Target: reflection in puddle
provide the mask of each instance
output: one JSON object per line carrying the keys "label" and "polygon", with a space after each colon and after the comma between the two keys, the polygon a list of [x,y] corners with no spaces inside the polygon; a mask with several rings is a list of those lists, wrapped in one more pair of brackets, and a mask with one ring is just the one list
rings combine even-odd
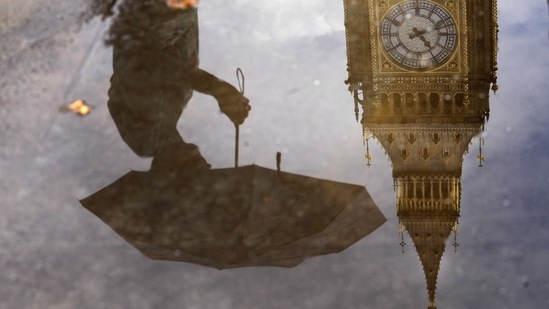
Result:
{"label": "reflection in puddle", "polygon": [[353,185],[282,172],[278,155],[278,171],[253,165],[224,169],[211,169],[196,146],[185,142],[177,129],[177,124],[194,90],[212,96],[217,100],[220,109],[237,127],[242,124],[251,110],[248,99],[243,96],[244,89],[242,72],[237,70],[241,91],[198,67],[198,26],[196,9],[174,10],[159,2],[144,4],[126,2],[110,29],[108,42],[113,45],[113,67],[108,108],[122,138],[136,155],[154,158],[148,172],[130,172],[100,191],[81,201],[82,205],[101,219],[126,240],[148,257],[154,259],[189,262],[221,269],[250,266],[295,266],[308,257],[341,251],[371,233],[384,223],[385,219],[363,186]]}
{"label": "reflection in puddle", "polygon": [[[403,250],[405,245],[403,233],[407,231],[413,242],[425,272],[430,308],[436,308],[435,301],[436,282],[447,239],[454,232],[454,245],[457,249],[458,220],[461,204],[461,178],[463,157],[468,152],[471,139],[482,131],[489,116],[489,90],[496,91],[497,18],[495,1],[401,1],[345,0],[345,16],[349,78],[346,82],[354,97],[356,117],[359,121],[359,104],[363,111],[361,119],[367,148],[366,157],[370,166],[372,160],[368,144],[371,139],[378,141],[391,159]],[[478,157],[481,165],[483,159],[481,146]]]}
{"label": "reflection in puddle", "polygon": [[[3,245],[0,300],[8,308],[28,308],[40,304],[44,308],[106,307],[205,308],[354,308],[423,307],[428,306],[423,260],[419,262],[415,252],[428,244],[427,237],[409,240],[416,235],[410,216],[420,212],[403,209],[432,200],[443,206],[446,199],[459,210],[459,252],[453,255],[454,217],[439,228],[446,240],[435,243],[442,256],[436,287],[438,307],[472,308],[546,308],[548,248],[542,246],[547,235],[547,214],[544,203],[549,172],[545,104],[547,96],[547,6],[545,2],[499,3],[500,45],[497,97],[490,93],[490,119],[482,136],[489,139],[490,147],[485,149],[478,137],[482,121],[472,119],[468,130],[452,122],[467,96],[471,105],[476,82],[493,80],[471,55],[477,34],[483,36],[484,64],[492,58],[488,32],[480,29],[491,8],[468,10],[469,1],[445,0],[417,1],[428,9],[435,3],[444,7],[443,15],[454,19],[440,28],[449,33],[455,29],[454,43],[438,37],[429,17],[415,18],[415,9],[395,10],[396,0],[356,1],[356,7],[370,6],[359,14],[347,1],[347,13],[367,22],[367,38],[355,46],[370,67],[357,75],[357,120],[367,116],[365,145],[360,144],[363,129],[351,120],[354,96],[346,92],[344,1],[237,1],[229,5],[220,1],[200,2],[200,66],[237,87],[233,72],[237,66],[245,70],[252,113],[242,128],[240,161],[245,165],[255,162],[276,171],[274,156],[277,151],[284,153],[281,171],[366,185],[368,191],[389,222],[339,254],[310,258],[295,268],[257,267],[221,271],[192,264],[152,261],[76,201],[119,179],[173,179],[174,191],[188,160],[207,174],[214,168],[231,166],[235,133],[232,121],[219,111],[213,97],[194,93],[172,134],[143,144],[135,136],[143,133],[121,118],[119,131],[110,116],[107,101],[130,117],[150,116],[141,122],[145,127],[166,116],[142,113],[141,102],[153,98],[130,81],[144,74],[114,73],[125,82],[110,84],[114,44],[103,45],[104,30],[117,22],[124,0],[118,0],[113,17],[103,22],[96,18],[76,32],[76,16],[88,8],[84,3],[110,0],[55,0],[44,4],[33,1],[6,1],[2,26],[0,113],[0,155],[2,210],[0,239]],[[417,171],[444,166],[445,161],[463,165],[461,175],[426,181],[406,170],[417,164]],[[446,81],[425,81],[425,77],[444,70],[462,70],[465,61],[475,70],[467,74],[467,83],[461,83],[464,73],[454,74],[447,84],[468,89],[420,90]],[[83,118],[72,113],[58,114],[58,108],[79,98],[92,106],[92,112]],[[368,28],[373,19],[388,26],[383,37],[404,40],[402,46],[420,53],[415,64],[396,41],[382,44],[382,29]],[[397,208],[401,217],[406,253],[401,255]],[[160,103],[175,102],[170,80],[166,78],[167,94]],[[461,13],[477,12],[467,20],[469,31],[462,34]],[[256,240],[269,241],[267,237],[254,237],[245,242],[256,256]],[[167,39],[172,38],[162,25],[152,30]],[[212,234],[218,234],[214,215],[210,222],[200,215],[203,225],[214,224]],[[391,191],[393,167],[403,173],[395,175],[396,193]],[[482,169],[475,168],[475,156],[487,161]],[[393,108],[403,119],[384,118]],[[431,54],[425,50],[439,42],[444,46]],[[397,33],[400,18],[410,33]],[[264,203],[275,200],[271,195],[257,196]],[[123,134],[129,142],[141,159],[120,139]],[[360,158],[366,153],[371,162],[370,170]],[[160,193],[155,192],[159,206],[167,204]],[[185,256],[183,249],[174,249],[171,256]],[[148,86],[152,93],[161,82],[152,81]],[[145,201],[154,185],[140,193]],[[463,59],[464,43],[469,44],[467,59]],[[396,52],[390,55],[383,50],[397,46]],[[129,93],[127,102],[116,100],[125,93]],[[132,168],[141,172],[123,178]],[[349,19],[346,25],[362,34]],[[377,94],[379,105],[368,104]],[[387,77],[398,79],[384,83],[379,79]],[[160,124],[158,137],[168,127]],[[391,10],[395,18],[382,19]],[[126,236],[140,240],[144,234]],[[296,222],[303,222],[298,208]],[[152,72],[150,80],[162,77]],[[166,199],[172,194],[165,185]],[[164,247],[148,242],[153,249]],[[460,6],[458,13],[448,5]],[[195,157],[194,144],[201,150]]]}

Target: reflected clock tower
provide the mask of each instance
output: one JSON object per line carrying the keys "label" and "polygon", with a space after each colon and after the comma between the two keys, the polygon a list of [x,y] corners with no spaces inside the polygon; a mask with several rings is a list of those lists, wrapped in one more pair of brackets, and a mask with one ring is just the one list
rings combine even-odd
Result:
{"label": "reflected clock tower", "polygon": [[[472,138],[480,133],[489,116],[489,92],[497,90],[496,78],[497,64],[497,15],[496,0],[344,0],[348,69],[347,83],[355,101],[355,118],[362,123],[365,140],[376,139],[386,151],[392,163],[397,209],[401,233],[407,232],[412,239],[425,272],[430,308],[436,308],[435,299],[436,283],[441,260],[448,239],[452,232],[457,233],[461,201],[461,184],[462,162]],[[368,151],[366,158],[370,164],[371,157]]]}

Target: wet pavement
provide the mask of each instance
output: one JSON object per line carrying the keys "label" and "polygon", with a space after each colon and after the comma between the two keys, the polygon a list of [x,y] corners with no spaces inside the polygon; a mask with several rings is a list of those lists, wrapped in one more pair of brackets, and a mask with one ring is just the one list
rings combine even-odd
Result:
{"label": "wet pavement", "polygon": [[[251,112],[239,129],[239,165],[256,164],[277,171],[276,152],[281,152],[280,171],[364,187],[371,199],[367,209],[378,210],[387,220],[365,232],[364,237],[337,254],[312,256],[293,268],[262,266],[220,270],[191,263],[151,260],[114,228],[79,203],[132,171],[149,172],[153,157],[141,158],[129,146],[108,108],[110,80],[113,70],[113,46],[103,42],[117,15],[102,21],[97,17],[79,25],[82,12],[89,12],[87,1],[14,4],[0,0],[0,185],[0,247],[0,308],[408,308],[427,307],[426,276],[412,240],[405,230],[403,254],[398,224],[406,219],[397,215],[393,169],[399,167],[384,139],[377,136],[363,143],[363,126],[355,121],[353,96],[344,81],[349,79],[349,64],[343,1],[257,3],[243,0],[230,5],[220,1],[201,1],[199,10],[200,68],[238,87],[236,68],[241,68],[245,77],[245,96],[250,100]],[[459,165],[461,172],[459,227],[456,253],[453,234],[448,237],[438,273],[436,294],[437,308],[549,308],[547,272],[547,213],[544,193],[549,179],[549,147],[545,128],[549,115],[547,111],[548,24],[546,3],[541,1],[518,5],[500,0],[498,7],[499,40],[497,94],[489,93],[490,117],[481,134],[473,138]],[[177,131],[185,143],[198,145],[200,155],[214,170],[234,167],[235,128],[212,97],[195,91],[177,123]],[[59,111],[62,106],[78,99],[84,99],[93,110],[85,117]],[[300,226],[310,226],[305,208],[292,219],[306,220]],[[480,143],[484,160],[480,169],[478,159]],[[372,158],[370,168],[364,158],[368,151]],[[211,216],[225,222],[223,216],[213,211]],[[168,196],[158,191],[143,196]],[[432,163],[421,163],[417,169],[426,169]],[[185,223],[203,219],[197,215]]]}

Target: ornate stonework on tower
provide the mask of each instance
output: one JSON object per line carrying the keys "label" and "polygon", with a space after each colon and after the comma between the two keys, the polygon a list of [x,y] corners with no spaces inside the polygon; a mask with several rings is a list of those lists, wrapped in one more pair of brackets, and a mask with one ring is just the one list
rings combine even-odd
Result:
{"label": "ornate stonework on tower", "polygon": [[[497,51],[497,15],[496,0],[344,0],[348,69],[347,83],[355,101],[355,116],[362,124],[366,141],[376,138],[391,159],[397,197],[396,204],[402,232],[407,231],[413,241],[425,272],[430,308],[435,308],[436,281],[446,242],[452,232],[456,233],[461,203],[461,182],[462,160],[468,149],[472,138],[480,133],[489,115],[489,91],[496,91]],[[366,157],[370,162],[371,156],[367,153]]]}

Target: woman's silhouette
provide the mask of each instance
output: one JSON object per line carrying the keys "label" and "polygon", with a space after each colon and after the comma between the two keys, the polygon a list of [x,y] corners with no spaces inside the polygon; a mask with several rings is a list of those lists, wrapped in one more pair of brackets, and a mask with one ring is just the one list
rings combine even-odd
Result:
{"label": "woman's silhouette", "polygon": [[177,131],[176,126],[181,114],[190,98],[194,90],[215,97],[221,110],[236,125],[243,123],[250,109],[249,101],[234,87],[198,67],[198,21],[196,8],[176,9],[172,7],[164,0],[135,1],[127,0],[118,5],[119,11],[108,33],[107,42],[113,45],[113,64],[114,72],[111,78],[108,107],[122,138],[138,156],[156,156],[162,151],[176,146],[183,141]]}

